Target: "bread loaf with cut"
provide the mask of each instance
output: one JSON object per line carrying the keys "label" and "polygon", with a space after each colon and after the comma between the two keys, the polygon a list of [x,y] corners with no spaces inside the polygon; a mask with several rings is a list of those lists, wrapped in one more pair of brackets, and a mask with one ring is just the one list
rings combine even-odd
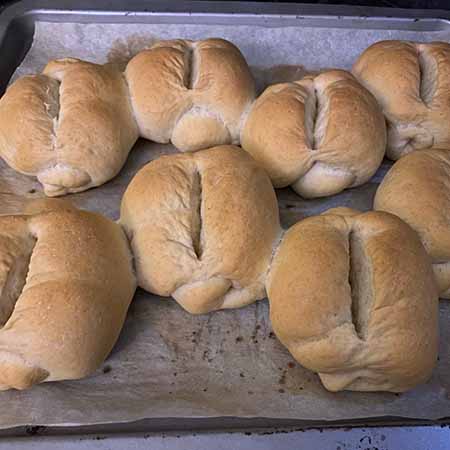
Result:
{"label": "bread loaf with cut", "polygon": [[12,84],[0,100],[0,155],[14,169],[27,175],[37,176],[47,196],[55,196],[82,191],[102,184],[114,177],[122,167],[131,149],[138,137],[138,129],[132,113],[127,86],[122,73],[110,65],[98,65],[71,58],[67,58],[49,62],[42,74],[22,77]]}
{"label": "bread loaf with cut", "polygon": [[68,208],[64,205],[53,211],[27,216],[0,216],[0,390],[11,389],[26,389],[37,383],[49,381],[78,379],[89,375],[101,365],[110,352],[121,331],[136,285],[128,243],[123,232],[117,224],[99,215]]}
{"label": "bread loaf with cut", "polygon": [[120,222],[129,237],[135,261],[139,286],[152,293],[164,296],[173,296],[180,305],[191,313],[205,313],[216,309],[240,307],[265,297],[265,278],[273,252],[281,233],[276,197],[269,178],[248,154],[238,147],[228,146],[220,146],[198,152],[164,156],[143,167],[131,181],[122,199]]}
{"label": "bread loaf with cut", "polygon": [[360,213],[347,209],[338,208],[323,215],[308,218],[296,224],[287,231],[273,259],[267,282],[271,322],[276,335],[299,363],[318,374],[327,390],[383,391],[400,392],[410,389],[428,379],[437,360],[438,342],[438,297],[430,259],[415,232],[405,223],[393,215],[381,212]]}
{"label": "bread loaf with cut", "polygon": [[425,248],[431,257],[436,278],[439,287],[440,297],[450,299],[450,151],[446,149],[430,149],[425,152],[416,151],[409,154],[394,164],[381,183],[376,193],[374,201],[374,209],[391,213],[399,217],[411,226],[418,234]]}
{"label": "bread loaf with cut", "polygon": [[199,41],[182,40],[159,41],[150,48],[139,53],[128,63],[125,73],[131,95],[131,99],[141,136],[156,142],[165,143],[172,142],[180,151],[193,151],[223,144],[239,144],[242,121],[255,96],[255,84],[247,63],[237,47],[224,39],[207,39]]}
{"label": "bread loaf with cut", "polygon": [[297,193],[306,198],[318,197],[336,194],[344,189],[360,185],[368,181],[378,168],[384,156],[386,141],[386,133],[383,115],[374,97],[354,79],[350,73],[340,70],[329,70],[315,76],[307,76],[299,81],[271,86],[256,100],[249,113],[242,131],[241,144],[267,171],[275,187],[280,188],[290,185]]}
{"label": "bread loaf with cut", "polygon": [[387,157],[396,160],[413,150],[424,150],[433,147],[450,148],[450,44],[445,42],[418,43],[406,41],[391,40],[377,42],[363,52],[353,66],[352,72],[357,78],[376,98],[382,108],[388,124]]}

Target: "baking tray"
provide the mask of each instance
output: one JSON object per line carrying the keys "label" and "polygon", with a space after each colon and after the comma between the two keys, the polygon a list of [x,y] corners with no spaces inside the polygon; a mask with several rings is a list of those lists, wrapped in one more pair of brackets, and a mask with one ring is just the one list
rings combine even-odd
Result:
{"label": "baking tray", "polygon": [[[102,0],[96,1],[94,8],[91,2],[83,1],[25,0],[7,7],[0,16],[0,95],[4,91],[13,72],[23,59],[31,45],[36,22],[103,23],[161,23],[263,25],[267,27],[298,26],[367,29],[392,29],[416,31],[431,31],[450,30],[450,11],[408,10],[346,6],[303,5],[275,3],[239,2],[216,2],[202,1],[173,3],[158,1],[127,1],[125,10],[121,2]],[[98,425],[79,427],[22,427],[1,431],[1,435],[15,435],[39,433],[98,433],[172,430],[221,430],[275,428],[303,429],[310,427],[319,427],[422,424],[431,422],[391,417],[340,422],[328,422],[296,420],[227,417],[206,419],[198,418],[175,419],[167,418],[145,420],[130,424]],[[450,417],[432,423],[450,423]]]}

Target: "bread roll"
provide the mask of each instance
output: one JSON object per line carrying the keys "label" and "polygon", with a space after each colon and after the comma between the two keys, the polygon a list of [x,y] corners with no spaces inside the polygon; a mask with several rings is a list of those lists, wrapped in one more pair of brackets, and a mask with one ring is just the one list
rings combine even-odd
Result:
{"label": "bread roll", "polygon": [[162,41],[132,58],[126,68],[126,76],[130,90],[133,107],[142,137],[161,143],[172,142],[180,151],[192,151],[222,144],[238,144],[243,116],[254,99],[255,93],[254,81],[244,58],[236,46],[227,41],[220,39],[207,39],[200,41],[178,40]]}
{"label": "bread roll", "polygon": [[267,283],[271,322],[277,336],[300,364],[318,373],[323,384],[329,390],[384,391],[403,392],[428,379],[436,362],[438,346],[438,298],[430,260],[417,235],[409,226],[393,215],[380,212],[356,213],[338,208],[324,215],[309,218],[298,223],[287,231],[274,257]]}
{"label": "bread roll", "polygon": [[122,200],[120,221],[130,240],[135,261],[139,286],[152,293],[164,296],[172,295],[183,308],[194,314],[203,313],[223,308],[241,307],[265,296],[264,284],[273,249],[281,233],[276,196],[266,173],[241,148],[230,146],[221,146],[198,152],[164,156],[148,164],[138,172],[128,187]]}
{"label": "bread roll", "polygon": [[385,211],[396,215],[410,225],[419,235],[425,248],[428,252],[432,259],[433,267],[439,287],[441,297],[450,299],[450,150],[432,149],[425,152],[413,152],[394,164],[378,188],[374,201],[374,209]]}
{"label": "bread roll", "polygon": [[450,142],[450,44],[442,42],[418,43],[403,41],[380,41],[371,46],[362,53],[354,65],[353,73],[364,86],[371,91],[380,104],[387,119],[388,129],[387,157],[396,160],[414,150],[428,149],[433,146],[447,148]]}
{"label": "bread roll", "polygon": [[43,185],[46,196],[56,196],[81,191],[105,183],[119,172],[138,136],[138,129],[133,117],[126,84],[122,73],[108,65],[102,66],[69,58],[49,62],[41,75],[22,77],[10,86],[0,101],[0,154],[12,168],[24,174],[36,176]]}
{"label": "bread roll", "polygon": [[26,389],[39,382],[82,378],[96,370],[108,355],[117,339],[124,322],[127,310],[136,287],[131,261],[131,256],[125,236],[120,227],[113,222],[97,214],[61,208],[60,210],[29,216],[0,216],[0,325],[0,390],[11,389]]}
{"label": "bread roll", "polygon": [[340,70],[330,70],[315,76],[308,76],[299,81],[271,86],[257,99],[248,116],[242,132],[242,147],[252,155],[267,170],[275,187],[283,187],[290,185],[300,195],[307,198],[317,197],[335,194],[346,188],[362,185],[376,172],[383,158],[386,140],[384,118],[374,98],[347,72]]}

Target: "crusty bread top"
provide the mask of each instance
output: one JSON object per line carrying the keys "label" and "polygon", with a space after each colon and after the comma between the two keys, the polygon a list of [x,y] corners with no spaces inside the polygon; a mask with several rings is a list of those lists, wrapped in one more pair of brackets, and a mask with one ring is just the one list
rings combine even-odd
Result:
{"label": "crusty bread top", "polygon": [[51,166],[55,162],[54,141],[54,124],[59,112],[59,82],[43,75],[21,77],[10,86],[0,100],[0,149],[1,155],[10,166],[23,173],[32,175]]}
{"label": "crusty bread top", "polygon": [[132,102],[141,135],[155,141],[165,143],[171,141],[182,150],[195,150],[218,144],[239,143],[239,135],[242,115],[253,100],[255,95],[254,81],[246,62],[239,49],[229,42],[221,39],[208,39],[200,41],[178,40],[160,41],[148,50],[139,53],[127,65],[126,76],[130,90]]}
{"label": "crusty bread top", "polygon": [[450,262],[450,150],[440,149],[431,149],[426,152],[413,152],[395,163],[385,177],[378,189],[374,201],[374,209],[385,211],[396,215],[409,224],[419,235],[426,249],[436,263]]}
{"label": "crusty bread top", "polygon": [[24,203],[19,213],[25,215],[33,215],[40,214],[48,212],[66,210],[76,210],[77,208],[66,198],[62,199],[58,198],[53,198],[44,197],[40,198],[33,198],[21,203]]}
{"label": "crusty bread top", "polygon": [[[214,278],[221,280],[207,288],[213,290],[222,290],[229,304],[220,297],[213,305],[206,302],[210,295],[197,293],[199,304],[182,305],[192,312],[203,312],[224,307],[243,306],[240,302],[231,301],[230,295],[240,291],[243,296],[246,290],[251,291],[244,302],[253,301],[264,296],[264,282],[273,248],[281,232],[276,197],[268,177],[249,155],[236,146],[220,146],[192,154],[178,154],[159,158],[140,170],[129,185],[122,200],[120,221],[129,236],[135,258],[139,285],[148,291],[167,296],[188,284],[205,283]],[[205,304],[199,301],[205,295]]]}
{"label": "crusty bread top", "polygon": [[363,52],[353,66],[352,72],[375,96],[381,105],[389,124],[388,149],[388,157],[396,159],[411,151],[450,143],[450,129],[448,125],[450,118],[450,44],[444,42],[418,43],[403,41],[382,41],[374,44]]}
{"label": "crusty bread top", "polygon": [[438,312],[437,293],[429,258],[415,232],[397,217],[379,211],[357,214],[337,209],[325,215],[312,217],[300,222],[288,230],[274,257],[267,283],[271,321],[277,335],[301,364],[318,372],[327,389],[378,390],[403,391],[427,379],[436,361],[438,338]]}
{"label": "crusty bread top", "polygon": [[61,210],[30,216],[0,216],[0,277],[2,306],[0,321],[5,325],[0,330],[0,389],[16,388],[21,389],[29,387],[36,382],[79,378],[87,375],[96,369],[108,355],[118,336],[136,286],[135,278],[132,271],[131,256],[125,236],[120,227],[113,222],[97,214],[73,210]]}
{"label": "crusty bread top", "polygon": [[123,165],[130,150],[138,136],[137,125],[133,117],[127,87],[122,73],[109,64],[103,66],[69,58],[49,62],[41,75],[22,77],[10,86],[0,101],[0,153],[13,168],[28,175],[37,175],[47,194],[51,196],[80,191],[103,183],[116,175]]}
{"label": "crusty bread top", "polygon": [[[325,195],[335,193],[332,186],[326,186],[330,179],[329,172],[342,172],[347,187],[358,185],[368,180],[378,168],[384,154],[386,140],[384,118],[373,96],[356,81],[350,73],[340,70],[330,70],[315,76],[308,76],[299,81],[271,86],[256,100],[249,113],[242,132],[242,147],[250,153],[268,172],[276,187],[283,187],[297,182],[307,175],[314,165],[323,169],[319,184]],[[314,183],[311,179],[310,185],[299,186],[300,194],[307,196],[316,196]]]}

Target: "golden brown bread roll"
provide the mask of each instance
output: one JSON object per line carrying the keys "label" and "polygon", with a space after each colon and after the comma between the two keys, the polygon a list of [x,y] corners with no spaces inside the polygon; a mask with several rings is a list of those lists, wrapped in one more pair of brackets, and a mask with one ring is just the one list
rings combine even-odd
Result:
{"label": "golden brown bread roll", "polygon": [[266,169],[275,187],[284,187],[290,184],[297,193],[307,198],[336,194],[346,188],[357,186],[368,181],[378,168],[384,156],[386,140],[386,130],[383,116],[373,96],[356,81],[350,73],[340,70],[330,70],[315,76],[308,76],[299,81],[271,86],[256,100],[248,115],[242,132],[241,145],[247,151]]}
{"label": "golden brown bread roll", "polygon": [[436,361],[438,344],[438,297],[430,260],[417,235],[409,226],[393,215],[380,212],[356,213],[339,208],[324,215],[309,218],[298,223],[287,231],[275,254],[267,280],[267,288],[272,326],[277,336],[301,365],[318,373],[327,390],[385,391],[402,392],[428,380]]}
{"label": "golden brown bread roll", "polygon": [[438,283],[441,297],[449,299],[450,295],[450,151],[443,149],[431,149],[424,152],[416,151],[396,162],[387,174],[378,189],[374,201],[374,209],[388,212],[396,215],[410,225],[418,234],[432,259],[434,272]]}
{"label": "golden brown bread roll", "polygon": [[0,326],[0,391],[11,388],[24,389],[40,382],[81,378],[88,375],[98,368],[110,352],[119,334],[136,287],[136,281],[132,270],[131,255],[125,235],[117,224],[97,214],[73,210],[64,210],[65,206],[55,211],[29,216],[0,216]]}
{"label": "golden brown bread roll", "polygon": [[134,110],[141,136],[160,143],[172,142],[180,151],[192,151],[222,144],[238,144],[243,116],[254,99],[255,93],[254,81],[247,64],[239,49],[229,42],[221,39],[207,39],[200,41],[178,40],[162,41],[133,57],[126,67],[126,76],[129,87]]}
{"label": "golden brown bread roll", "polygon": [[268,176],[249,155],[239,148],[231,146],[221,146],[198,152],[164,156],[148,164],[138,172],[128,187],[122,200],[120,222],[129,237],[135,261],[139,286],[148,291],[163,296],[173,296],[180,305],[191,313],[203,313],[223,308],[233,308],[243,306],[265,296],[264,284],[273,249],[281,234],[276,197]]}
{"label": "golden brown bread roll", "polygon": [[0,154],[12,168],[24,174],[36,176],[43,185],[46,195],[53,196],[82,191],[106,182],[119,172],[138,136],[138,130],[132,112],[126,83],[122,73],[108,65],[103,66],[69,58],[49,62],[41,75],[25,76],[11,85],[0,101]]}
{"label": "golden brown bread roll", "polygon": [[426,149],[433,146],[447,148],[450,142],[450,44],[442,42],[422,43],[403,41],[382,41],[374,44],[364,51],[355,63],[352,72],[365,87],[371,91],[380,104],[387,119],[388,129],[387,156],[391,159],[395,160],[412,151]]}

